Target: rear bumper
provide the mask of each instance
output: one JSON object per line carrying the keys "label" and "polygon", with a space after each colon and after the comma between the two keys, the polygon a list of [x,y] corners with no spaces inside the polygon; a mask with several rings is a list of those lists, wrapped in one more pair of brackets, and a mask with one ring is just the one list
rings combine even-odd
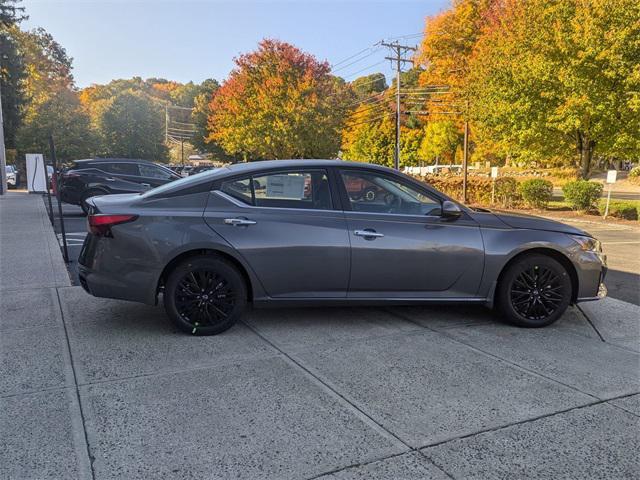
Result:
{"label": "rear bumper", "polygon": [[130,268],[132,264],[131,259],[111,252],[108,239],[101,238],[88,234],[81,250],[78,263],[78,274],[81,286],[91,295],[98,297],[118,299],[138,302],[152,305],[156,305],[158,271],[141,268]]}

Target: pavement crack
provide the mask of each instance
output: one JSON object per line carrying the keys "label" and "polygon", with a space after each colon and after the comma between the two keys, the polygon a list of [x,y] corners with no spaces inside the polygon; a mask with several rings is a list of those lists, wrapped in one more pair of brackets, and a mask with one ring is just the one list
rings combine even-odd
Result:
{"label": "pavement crack", "polygon": [[[341,400],[373,424],[380,430],[404,446],[407,450],[397,454],[386,457],[361,464],[352,465],[328,472],[324,472],[307,480],[319,478],[322,476],[337,472],[353,466],[364,465],[387,458],[391,458],[411,452],[415,452],[422,453],[418,449],[413,447],[382,425],[368,413],[358,406],[321,377],[314,372],[298,359],[288,353],[276,344],[263,335],[259,330],[246,322],[242,321],[243,324],[288,360]],[[436,468],[443,472],[449,478],[453,478],[450,474],[426,457]]]}
{"label": "pavement crack", "polygon": [[575,304],[576,308],[582,315],[586,320],[588,323],[598,336],[601,341],[606,343],[605,339],[592,321],[586,313],[581,307],[579,304]]}
{"label": "pavement crack", "polygon": [[418,450],[420,451],[459,440],[502,430],[515,426],[536,422],[536,421],[560,415],[574,411],[599,405],[606,404],[610,407],[614,408],[614,405],[609,403],[609,402],[630,396],[635,394],[626,394],[621,396],[604,400],[599,400],[569,408],[563,410],[541,415],[520,421],[510,423],[492,428],[454,437],[422,446]]}
{"label": "pavement crack", "polygon": [[[601,399],[590,393],[583,391],[576,387],[568,384],[539,372],[523,366],[517,363],[485,350],[469,343],[465,342],[443,330],[435,330],[429,327],[423,326],[424,329],[441,335],[454,342],[464,346],[476,352],[499,361],[516,369],[553,383],[557,384],[594,399],[599,400]],[[413,320],[399,313],[384,309],[388,313],[409,322],[419,324]]]}
{"label": "pavement crack", "polygon": [[70,361],[70,366],[72,371],[74,383],[74,388],[78,405],[82,427],[83,437],[86,449],[86,454],[89,462],[91,477],[94,480],[96,479],[94,464],[95,458],[91,451],[86,428],[86,423],[82,401],[79,389],[79,385],[73,357],[73,353],[71,348],[67,326],[60,296],[57,287],[56,290],[56,294],[63,327]]}

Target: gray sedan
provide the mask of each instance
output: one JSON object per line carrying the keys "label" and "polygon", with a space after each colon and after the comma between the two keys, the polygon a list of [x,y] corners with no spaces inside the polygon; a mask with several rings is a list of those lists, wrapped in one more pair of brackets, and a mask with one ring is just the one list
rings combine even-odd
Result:
{"label": "gray sedan", "polygon": [[600,243],[585,231],[542,218],[470,209],[423,183],[385,167],[329,160],[290,160],[239,164],[191,176],[140,194],[99,196],[90,199],[89,231],[79,258],[80,283],[91,295],[155,304],[161,292],[167,313],[180,329],[192,334],[217,334],[231,327],[250,303],[259,306],[452,303],[469,302],[496,308],[508,322],[525,327],[542,327],[556,321],[571,303],[597,299],[606,293],[603,282],[606,269]]}

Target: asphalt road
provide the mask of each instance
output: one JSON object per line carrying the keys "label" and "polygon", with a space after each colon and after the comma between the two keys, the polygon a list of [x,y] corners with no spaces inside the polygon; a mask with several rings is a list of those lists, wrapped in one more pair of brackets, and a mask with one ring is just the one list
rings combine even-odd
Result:
{"label": "asphalt road", "polygon": [[[640,227],[615,224],[603,224],[592,222],[580,222],[567,220],[566,222],[574,225],[591,233],[603,242],[603,247],[608,259],[609,270],[607,274],[606,283],[609,290],[609,296],[640,306]],[[63,211],[70,262],[68,266],[73,284],[78,286],[77,269],[77,260],[87,231],[86,218],[79,206],[63,204]],[[55,230],[61,244],[61,226],[56,214]],[[53,205],[57,215],[57,205],[54,198]]]}
{"label": "asphalt road", "polygon": [[[615,200],[640,200],[640,192],[633,192],[617,191],[615,186],[611,193],[611,198]],[[562,188],[558,187],[554,187],[553,191],[553,195],[554,199],[562,200],[564,197],[563,193]],[[608,192],[608,186],[605,186],[602,194],[602,198],[607,198]]]}

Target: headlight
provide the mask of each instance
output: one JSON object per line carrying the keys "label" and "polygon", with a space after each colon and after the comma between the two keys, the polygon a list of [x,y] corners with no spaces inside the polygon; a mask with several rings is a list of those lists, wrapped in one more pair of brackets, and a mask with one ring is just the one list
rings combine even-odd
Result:
{"label": "headlight", "polygon": [[602,253],[602,246],[600,241],[594,238],[586,236],[576,235],[568,235],[580,245],[581,250],[585,251],[589,251],[598,253]]}

